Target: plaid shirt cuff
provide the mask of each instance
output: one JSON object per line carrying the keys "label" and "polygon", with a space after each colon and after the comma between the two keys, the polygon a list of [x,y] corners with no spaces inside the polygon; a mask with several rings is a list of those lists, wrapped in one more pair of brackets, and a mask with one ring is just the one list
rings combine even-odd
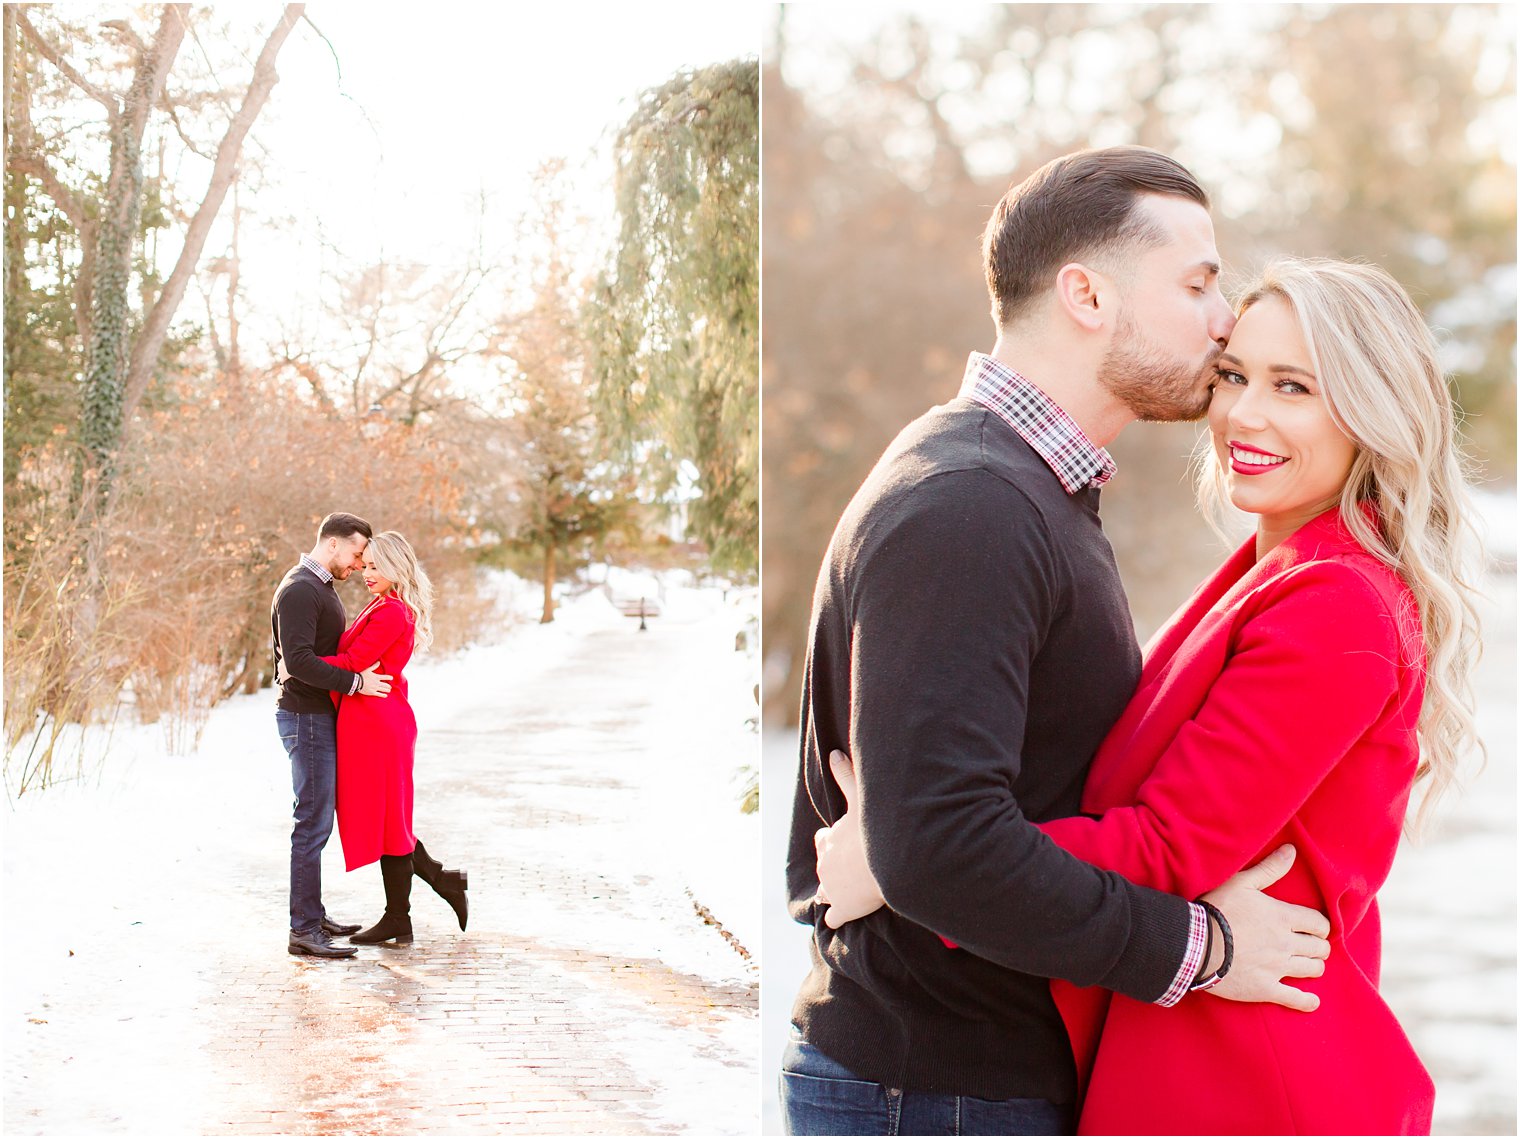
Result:
{"label": "plaid shirt cuff", "polygon": [[1170,1007],[1178,1003],[1190,990],[1204,964],[1208,935],[1208,919],[1205,909],[1195,903],[1189,903],[1190,925],[1187,949],[1179,971],[1165,994],[1154,1003],[1162,1007]]}
{"label": "plaid shirt cuff", "polygon": [[362,685],[362,676],[356,673],[352,684],[348,694],[351,695],[358,693]]}

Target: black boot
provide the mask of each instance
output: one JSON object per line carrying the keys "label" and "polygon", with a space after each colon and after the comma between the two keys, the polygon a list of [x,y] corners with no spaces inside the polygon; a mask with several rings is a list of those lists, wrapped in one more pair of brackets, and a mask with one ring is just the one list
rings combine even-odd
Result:
{"label": "black boot", "polygon": [[425,882],[452,907],[459,921],[460,929],[465,931],[468,915],[468,901],[466,894],[468,887],[467,872],[458,870],[445,870],[441,863],[428,856],[421,842],[417,841],[411,856],[413,869],[416,875]]}
{"label": "black boot", "polygon": [[385,914],[374,926],[353,935],[348,939],[355,944],[373,944],[386,941],[405,943],[412,941],[412,928],[409,913],[412,868],[411,855],[383,855],[380,861],[386,899]]}

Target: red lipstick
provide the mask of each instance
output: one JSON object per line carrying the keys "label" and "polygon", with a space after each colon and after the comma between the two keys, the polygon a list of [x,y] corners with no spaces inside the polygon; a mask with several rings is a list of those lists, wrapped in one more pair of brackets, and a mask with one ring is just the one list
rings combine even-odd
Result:
{"label": "red lipstick", "polygon": [[[1230,440],[1227,445],[1230,452],[1230,467],[1235,473],[1250,476],[1260,475],[1278,469],[1288,461],[1285,457],[1248,445]],[[1253,463],[1241,461],[1233,452],[1239,452],[1263,456],[1277,461],[1265,463]]]}

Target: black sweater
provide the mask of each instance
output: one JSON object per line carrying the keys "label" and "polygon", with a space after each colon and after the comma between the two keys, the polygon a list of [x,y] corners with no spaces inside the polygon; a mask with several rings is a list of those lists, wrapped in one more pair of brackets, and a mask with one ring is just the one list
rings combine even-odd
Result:
{"label": "black sweater", "polygon": [[276,590],[270,611],[276,667],[283,658],[290,677],[280,689],[277,707],[290,711],[337,714],[328,692],[349,693],[356,673],[327,664],[319,658],[336,654],[338,642],[346,626],[346,611],[332,584],[324,581],[300,562],[285,574]]}
{"label": "black sweater", "polygon": [[[792,916],[814,926],[813,967],[794,1005],[794,1018],[809,1042],[861,1076],[895,1088],[990,1098],[1038,1097],[1066,1103],[1075,1096],[1072,1054],[1044,978],[1057,977],[1151,1001],[1165,993],[1184,957],[1189,921],[1185,900],[1146,889],[1073,858],[1029,822],[1076,814],[1090,757],[1134,691],[1141,663],[1115,561],[1098,519],[1096,488],[1068,496],[1042,459],[1005,422],[972,401],[957,398],[906,427],[843,512],[816,585],[803,690],[801,760],[787,865]],[[810,901],[817,887],[813,834],[846,807],[826,761],[833,748],[849,751],[857,767],[867,859],[890,907],[832,932]]]}

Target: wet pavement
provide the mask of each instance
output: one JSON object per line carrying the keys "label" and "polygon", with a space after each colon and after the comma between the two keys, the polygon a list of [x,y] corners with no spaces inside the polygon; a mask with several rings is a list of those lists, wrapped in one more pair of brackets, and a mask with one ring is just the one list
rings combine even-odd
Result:
{"label": "wet pavement", "polygon": [[[726,743],[743,748],[714,707],[693,713],[690,695],[733,648],[733,631],[701,614],[652,623],[648,634],[617,620],[593,621],[573,637],[550,638],[527,668],[510,643],[414,678],[412,700],[419,713],[416,832],[435,858],[470,872],[470,930],[462,933],[446,904],[413,879],[413,945],[360,948],[357,959],[329,961],[288,956],[284,947],[289,787],[266,696],[212,722],[196,757],[138,759],[98,787],[54,788],[44,803],[20,803],[7,820],[6,1070],[4,1124],[6,1134],[128,1133],[275,1134],[567,1134],[754,1133],[757,1128],[758,973],[736,938],[723,936],[724,907],[703,891],[679,833]],[[337,920],[373,922],[384,904],[377,866],[344,875],[335,834],[324,861],[326,907]],[[501,676],[501,688],[480,699],[480,668]]]}
{"label": "wet pavement", "polygon": [[385,1134],[427,1133],[642,1134],[681,1131],[654,1102],[665,1090],[653,1085],[621,1054],[623,1043],[609,1019],[641,1021],[688,1037],[694,1060],[742,1072],[747,1063],[705,1026],[716,1017],[745,1014],[756,1006],[753,985],[718,984],[672,970],[658,961],[554,947],[523,938],[451,939],[449,944],[366,951],[364,959],[349,963],[303,961],[277,975],[256,961],[226,979],[222,1003],[237,1004],[236,1025],[207,1045],[214,1080],[224,1088],[223,1101],[203,1123],[206,1133]]}

